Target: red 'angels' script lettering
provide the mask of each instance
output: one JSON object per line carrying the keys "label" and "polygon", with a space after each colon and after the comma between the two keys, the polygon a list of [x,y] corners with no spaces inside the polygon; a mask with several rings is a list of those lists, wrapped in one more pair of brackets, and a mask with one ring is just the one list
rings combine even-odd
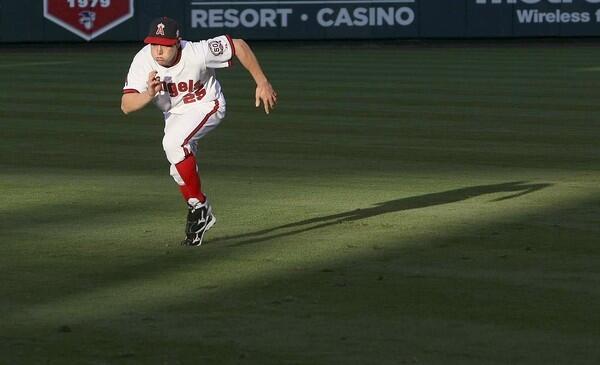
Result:
{"label": "red 'angels' script lettering", "polygon": [[183,102],[187,104],[199,101],[203,99],[206,95],[206,91],[202,82],[200,81],[188,80],[187,82],[183,81],[178,83],[170,82],[169,83],[165,82],[162,83],[163,89],[168,92],[171,97],[177,97],[181,93],[186,93],[183,97]]}

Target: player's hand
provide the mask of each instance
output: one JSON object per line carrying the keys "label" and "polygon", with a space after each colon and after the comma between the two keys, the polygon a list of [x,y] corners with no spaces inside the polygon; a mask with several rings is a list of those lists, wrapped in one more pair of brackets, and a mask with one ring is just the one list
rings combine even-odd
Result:
{"label": "player's hand", "polygon": [[160,80],[160,77],[157,76],[157,71],[151,71],[149,74],[147,83],[148,93],[151,97],[157,96],[155,95],[162,90],[162,84]]}
{"label": "player's hand", "polygon": [[267,80],[265,82],[258,84],[256,90],[256,96],[255,94],[256,99],[255,106],[259,107],[262,102],[266,114],[269,114],[270,110],[274,109],[277,103],[277,92],[273,88],[271,84]]}

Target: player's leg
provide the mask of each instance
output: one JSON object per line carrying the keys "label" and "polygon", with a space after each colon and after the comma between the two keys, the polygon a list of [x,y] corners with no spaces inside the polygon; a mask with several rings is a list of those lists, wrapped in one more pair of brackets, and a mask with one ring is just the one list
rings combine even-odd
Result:
{"label": "player's leg", "polygon": [[166,123],[163,144],[168,160],[171,164],[170,173],[179,186],[182,194],[189,207],[188,217],[186,227],[186,239],[183,243],[187,245],[200,245],[205,232],[213,226],[216,221],[209,203],[202,191],[201,181],[198,172],[195,154],[199,140],[218,125],[224,116],[225,109],[223,104],[217,103],[206,104],[206,109],[197,114],[189,116],[177,115],[169,117]]}
{"label": "player's leg", "polygon": [[223,118],[225,109],[222,103],[216,102],[212,103],[207,103],[202,109],[191,115],[172,115],[167,119],[165,127],[165,135],[163,139],[163,145],[167,158],[171,164],[171,174],[176,182],[180,185],[182,194],[187,203],[191,205],[204,202],[205,200],[197,168],[195,152],[196,153],[198,141],[218,125]]}
{"label": "player's leg", "polygon": [[[185,232],[186,237],[182,243],[182,244],[192,246],[199,246],[202,242],[204,233],[210,229],[216,222],[216,218],[212,212],[212,208],[205,196],[203,203],[196,198],[193,198],[193,195],[181,178],[175,165],[171,165],[170,170],[171,174],[177,183],[186,202],[188,202],[188,212],[186,221]],[[197,200],[196,204],[193,200]]]}

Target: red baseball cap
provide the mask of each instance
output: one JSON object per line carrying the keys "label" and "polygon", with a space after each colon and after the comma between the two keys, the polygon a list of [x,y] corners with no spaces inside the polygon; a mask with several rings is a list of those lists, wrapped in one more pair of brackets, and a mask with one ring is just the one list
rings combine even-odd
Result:
{"label": "red baseball cap", "polygon": [[148,36],[144,39],[144,43],[149,44],[156,44],[166,46],[171,46],[175,45],[180,37],[179,27],[178,23],[174,20],[170,18],[166,17],[161,17],[152,21],[150,25]]}

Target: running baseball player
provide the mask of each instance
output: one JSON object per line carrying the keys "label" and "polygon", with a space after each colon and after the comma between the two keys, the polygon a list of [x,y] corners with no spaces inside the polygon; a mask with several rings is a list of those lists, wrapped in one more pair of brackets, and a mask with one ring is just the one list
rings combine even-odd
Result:
{"label": "running baseball player", "polygon": [[226,35],[196,42],[182,40],[177,22],[167,17],[161,17],[151,22],[149,34],[143,42],[147,44],[135,56],[130,66],[123,92],[121,107],[123,113],[127,114],[141,109],[152,102],[163,112],[165,122],[163,147],[170,165],[170,174],[178,185],[189,209],[185,231],[186,237],[182,244],[190,246],[200,246],[204,235],[217,221],[209,203],[203,192],[196,162],[197,150],[199,140],[216,127],[225,116],[226,104],[220,85],[215,75],[215,69],[231,66],[234,55],[249,72],[256,83],[255,102],[256,107],[263,106],[266,115],[276,106],[277,94],[262,70],[256,57],[245,41],[241,39],[233,39]]}

